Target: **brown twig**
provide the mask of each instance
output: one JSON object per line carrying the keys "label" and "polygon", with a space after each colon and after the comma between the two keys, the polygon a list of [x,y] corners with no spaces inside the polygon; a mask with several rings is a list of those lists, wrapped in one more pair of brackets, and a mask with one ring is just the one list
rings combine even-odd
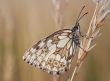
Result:
{"label": "brown twig", "polygon": [[97,37],[100,31],[100,27],[101,28],[99,25],[103,22],[106,17],[110,12],[110,10],[107,10],[108,2],[108,0],[94,0],[94,1],[96,4],[96,6],[93,16],[89,25],[89,27],[86,34],[86,37],[83,38],[80,45],[81,45],[81,47],[85,50],[79,49],[77,62],[74,70],[72,76],[68,81],[73,81],[73,80],[77,74],[79,69],[82,64],[84,60],[87,55],[87,53],[96,45],[94,45],[91,47],[92,40],[95,38],[96,38],[96,35]]}

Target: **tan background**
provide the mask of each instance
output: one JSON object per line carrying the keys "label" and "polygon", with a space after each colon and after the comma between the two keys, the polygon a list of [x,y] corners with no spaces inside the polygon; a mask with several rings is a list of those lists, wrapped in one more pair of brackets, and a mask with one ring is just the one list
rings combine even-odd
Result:
{"label": "tan background", "polygon": [[[42,38],[46,36],[59,29],[61,27],[57,27],[53,18],[54,16],[54,7],[52,3],[52,0],[0,0],[0,81],[52,81],[52,76],[51,76],[46,73],[42,72],[42,71],[31,66],[25,63],[22,59],[24,52],[36,42]],[[76,79],[76,81],[110,81],[110,35],[109,37],[110,31],[110,21],[108,21],[103,25],[102,34],[96,41],[97,45],[94,49],[89,52],[89,54],[85,60],[85,61],[79,72],[79,74]],[[86,5],[86,10],[84,10],[89,12],[89,14],[81,20],[81,29],[83,33],[87,31],[86,30],[90,21],[95,5],[96,4],[93,4],[91,0],[67,0],[69,1],[67,5],[63,10],[63,14],[62,12],[63,18],[62,23],[62,27],[67,28],[67,26],[69,26],[73,25],[77,17],[79,12],[82,5]],[[67,75],[62,75],[62,79],[63,81],[67,81],[64,77]],[[110,17],[107,18],[110,19]]]}

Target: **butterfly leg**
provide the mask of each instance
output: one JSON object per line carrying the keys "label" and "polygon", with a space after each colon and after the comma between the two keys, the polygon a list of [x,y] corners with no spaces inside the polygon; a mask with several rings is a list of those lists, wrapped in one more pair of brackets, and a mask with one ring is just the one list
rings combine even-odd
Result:
{"label": "butterfly leg", "polygon": [[76,45],[86,53],[87,51],[83,49],[80,45],[80,43],[81,42],[77,41]]}
{"label": "butterfly leg", "polygon": [[92,37],[89,37],[85,34],[84,36],[80,31],[79,33],[81,37],[84,37],[88,39],[91,38],[93,39],[95,37],[90,36]]}
{"label": "butterfly leg", "polygon": [[79,48],[83,50],[83,52],[87,53],[87,51],[83,49],[79,44],[78,46]]}

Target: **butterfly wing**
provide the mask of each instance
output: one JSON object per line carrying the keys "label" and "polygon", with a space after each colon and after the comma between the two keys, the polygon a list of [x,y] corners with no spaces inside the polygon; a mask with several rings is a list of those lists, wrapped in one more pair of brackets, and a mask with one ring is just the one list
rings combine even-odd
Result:
{"label": "butterfly wing", "polygon": [[72,31],[69,29],[62,29],[64,30],[60,30],[54,33],[46,38],[45,38],[41,40],[33,46],[27,51],[26,52],[23,57],[24,61],[30,64],[31,65],[32,65],[41,69],[42,69],[42,70],[54,75],[59,74],[61,74],[68,70],[70,66],[70,63],[74,54],[75,54],[76,45],[75,44],[72,40]]}

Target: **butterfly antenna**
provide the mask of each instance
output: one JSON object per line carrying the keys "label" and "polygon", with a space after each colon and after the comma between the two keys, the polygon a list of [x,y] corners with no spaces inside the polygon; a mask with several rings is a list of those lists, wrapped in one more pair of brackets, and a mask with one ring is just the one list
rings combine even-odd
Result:
{"label": "butterfly antenna", "polygon": [[77,22],[81,20],[87,13],[88,15],[88,12],[84,13],[80,18],[78,18]]}
{"label": "butterfly antenna", "polygon": [[85,7],[85,5],[84,5],[81,10],[77,18],[76,23],[79,21],[80,17],[81,14]]}

